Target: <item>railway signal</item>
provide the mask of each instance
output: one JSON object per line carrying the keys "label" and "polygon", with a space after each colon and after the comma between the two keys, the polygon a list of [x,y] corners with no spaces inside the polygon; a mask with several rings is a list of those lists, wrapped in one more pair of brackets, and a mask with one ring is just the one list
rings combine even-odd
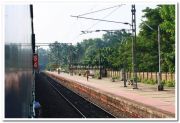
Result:
{"label": "railway signal", "polygon": [[33,67],[34,69],[38,69],[38,54],[34,54],[33,57]]}

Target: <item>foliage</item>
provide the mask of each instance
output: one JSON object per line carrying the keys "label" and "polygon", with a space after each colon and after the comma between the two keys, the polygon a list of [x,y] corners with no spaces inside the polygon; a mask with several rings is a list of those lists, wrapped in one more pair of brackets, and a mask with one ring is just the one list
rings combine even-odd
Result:
{"label": "foliage", "polygon": [[146,84],[151,84],[152,85],[156,84],[156,81],[152,79],[145,79],[141,81]]}
{"label": "foliage", "polygon": [[[142,11],[145,13],[143,17],[146,18],[145,24],[146,23],[151,27],[154,29],[152,30],[149,28],[143,23],[142,22],[140,26],[141,30],[138,36],[139,38],[138,45],[139,53],[141,57],[142,59],[144,59],[139,61],[139,68],[144,68],[144,71],[157,71],[158,69],[158,53],[157,30],[158,26],[160,26],[160,30],[161,40],[160,38],[161,47],[160,52],[161,50],[161,63],[162,71],[167,72],[175,72],[175,5],[160,5],[154,9],[146,8],[146,9]],[[145,65],[144,67],[145,63],[147,63],[146,66]]]}
{"label": "foliage", "polygon": [[41,70],[47,69],[46,68],[47,63],[48,65],[48,60],[47,51],[45,49],[41,48],[38,49],[39,62],[39,66]]}
{"label": "foliage", "polygon": [[113,76],[112,79],[118,79],[120,77],[116,76]]}
{"label": "foliage", "polygon": [[173,81],[167,80],[169,81],[163,80],[162,83],[164,83],[165,86],[170,87],[175,87],[175,81]]}
{"label": "foliage", "polygon": [[100,76],[99,71],[96,71],[94,75],[95,78],[98,78]]}
{"label": "foliage", "polygon": [[[80,42],[75,45],[61,44],[56,42],[52,45],[50,45],[50,49],[48,53],[48,59],[49,63],[53,64],[57,64],[62,67],[62,66],[66,66],[67,69],[70,64],[81,64],[98,66],[100,65],[106,68],[110,68],[116,70],[125,69],[125,71],[132,71],[132,37],[129,33],[124,30],[120,31],[108,32],[103,35],[102,38],[86,39]],[[149,26],[153,28],[153,31],[143,23],[140,24],[140,31],[136,39],[136,67],[137,71],[157,72],[159,68],[158,67],[158,48],[157,35],[158,37],[157,29],[160,25],[161,33],[160,31],[161,37],[161,72],[175,72],[175,5],[160,5],[155,8],[151,9],[152,8],[147,8],[143,10],[145,21]],[[156,83],[153,81],[148,79],[147,83]]]}
{"label": "foliage", "polygon": [[116,82],[114,81],[120,78],[117,76],[113,76],[112,78],[112,82]]}

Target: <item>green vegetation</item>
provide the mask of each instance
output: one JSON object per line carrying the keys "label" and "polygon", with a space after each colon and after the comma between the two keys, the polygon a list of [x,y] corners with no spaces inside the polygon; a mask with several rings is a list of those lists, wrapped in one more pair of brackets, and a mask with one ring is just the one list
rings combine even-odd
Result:
{"label": "green vegetation", "polygon": [[120,78],[117,76],[113,76],[112,78],[112,82],[114,82],[118,79]]}
{"label": "green vegetation", "polygon": [[156,81],[152,79],[145,79],[141,81],[146,84],[151,84],[152,85],[156,84]]}
{"label": "green vegetation", "polygon": [[[141,78],[139,77],[137,77],[136,80],[134,78],[135,81],[140,82],[141,82]],[[130,80],[133,81],[133,77],[131,77]]]}
{"label": "green vegetation", "polygon": [[165,80],[161,82],[167,87],[175,87],[175,81],[167,81]]}
{"label": "green vegetation", "polygon": [[[162,86],[171,87],[175,87],[175,81],[171,81],[167,80],[169,81],[163,80],[160,84],[164,85]],[[154,85],[154,84],[158,84],[157,83],[155,80],[151,79],[145,79],[141,81],[142,83]]]}
{"label": "green vegetation", "polygon": [[161,56],[162,62],[161,60],[162,71],[165,72],[175,72],[175,5],[159,5],[158,7],[154,9],[146,8],[146,9],[142,11],[145,13],[143,17],[146,18],[146,23],[156,30],[153,31],[147,27],[147,26],[142,23],[140,26],[141,30],[138,36],[137,46],[138,52],[137,50],[138,54],[137,56],[139,56],[138,60],[137,60],[139,63],[138,67],[140,71],[158,71],[158,55],[157,48],[158,50],[157,39],[157,29],[158,25],[160,25],[161,37]]}
{"label": "green vegetation", "polygon": [[[105,33],[102,38],[87,39],[80,42],[75,45],[61,44],[57,42],[50,46],[50,50],[46,52],[48,52],[48,59],[49,63],[46,68],[52,67],[53,64],[58,65],[67,69],[70,63],[76,64],[79,63],[87,65],[99,65],[99,60],[101,56],[101,65],[105,68],[111,68],[115,70],[119,70],[123,68],[127,71],[132,71],[132,39],[131,34],[122,29],[122,31],[110,32]],[[145,18],[145,22],[153,28],[154,30],[149,29],[147,26],[141,23],[140,27],[140,31],[137,36],[136,47],[136,53],[137,71],[152,72],[158,72],[158,52],[157,31],[158,25],[160,25],[161,33],[161,68],[162,72],[170,72],[175,73],[175,5],[160,5],[153,9],[147,7],[147,8],[143,10],[144,14],[143,18]],[[154,80],[146,80],[145,84],[146,83],[155,84]],[[172,86],[172,84],[167,84],[168,86]],[[170,83],[169,81],[165,83]]]}
{"label": "green vegetation", "polygon": [[100,74],[99,75],[99,71],[96,71],[94,77],[95,78],[99,78]]}

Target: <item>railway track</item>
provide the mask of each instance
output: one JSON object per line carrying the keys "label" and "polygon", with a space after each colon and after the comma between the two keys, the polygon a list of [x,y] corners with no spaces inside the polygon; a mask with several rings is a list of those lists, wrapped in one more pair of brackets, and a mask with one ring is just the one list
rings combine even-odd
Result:
{"label": "railway track", "polygon": [[50,84],[53,88],[54,89],[55,89],[60,96],[64,98],[62,99],[65,99],[68,104],[73,108],[74,108],[76,112],[82,116],[82,118],[86,118],[86,116],[73,104],[67,97],[66,99],[66,95],[65,97],[60,91],[60,87],[59,90],[56,85],[50,80],[48,80]]}
{"label": "railway track", "polygon": [[[47,84],[49,84],[50,87],[51,85],[51,89],[57,94],[59,98],[64,99],[65,103],[66,101],[66,105],[68,104],[74,112],[71,112],[71,114],[76,113],[76,117],[87,118],[113,118],[115,117],[111,114],[102,109],[96,105],[88,101],[82,97],[72,91],[68,89],[62,85],[61,85],[53,79],[47,76],[43,73],[39,74],[38,76],[42,78],[40,79],[46,80]],[[64,104],[60,104],[58,105],[62,105]],[[53,97],[56,98],[57,100],[57,97]],[[40,96],[39,98],[41,98]],[[65,111],[64,113],[66,113]]]}

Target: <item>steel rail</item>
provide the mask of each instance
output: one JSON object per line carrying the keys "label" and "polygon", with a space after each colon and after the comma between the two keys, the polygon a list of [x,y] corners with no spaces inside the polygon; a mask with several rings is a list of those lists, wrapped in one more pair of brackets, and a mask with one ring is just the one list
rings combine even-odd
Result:
{"label": "steel rail", "polygon": [[[112,115],[115,119],[117,117],[115,116],[111,113],[102,108],[93,102],[89,100],[87,100],[87,99],[83,97],[79,94],[71,90],[71,91],[85,100],[90,103],[91,103],[102,110],[108,114]],[[69,89],[70,91],[70,89],[61,84],[59,85],[59,83],[55,82],[58,84],[59,87],[61,85],[62,86],[65,88]],[[56,81],[58,81],[54,79],[49,77],[48,75],[49,78],[53,80]]]}
{"label": "steel rail", "polygon": [[78,110],[80,109],[76,108],[77,107],[73,105],[61,92],[51,83],[49,79],[46,80],[50,83],[50,84],[57,92],[60,96],[64,98],[70,105],[72,107],[84,118],[86,118],[84,114],[80,111]]}

